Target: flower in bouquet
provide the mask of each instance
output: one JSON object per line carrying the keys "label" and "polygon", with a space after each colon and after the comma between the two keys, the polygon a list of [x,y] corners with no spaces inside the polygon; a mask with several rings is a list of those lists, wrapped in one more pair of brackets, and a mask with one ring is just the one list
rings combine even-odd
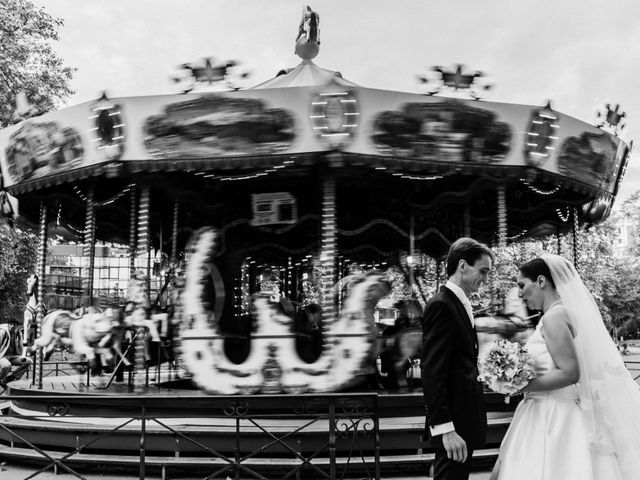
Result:
{"label": "flower in bouquet", "polygon": [[478,380],[486,385],[492,390],[507,396],[513,395],[526,386],[535,375],[531,358],[525,349],[519,344],[502,339],[495,342],[481,357],[478,362],[479,375]]}

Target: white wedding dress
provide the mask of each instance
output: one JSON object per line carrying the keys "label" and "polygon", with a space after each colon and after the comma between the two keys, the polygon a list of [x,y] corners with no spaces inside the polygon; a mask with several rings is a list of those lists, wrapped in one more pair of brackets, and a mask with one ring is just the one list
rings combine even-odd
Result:
{"label": "white wedding dress", "polygon": [[[518,406],[510,426],[502,442],[499,458],[499,480],[618,480],[623,478],[615,461],[601,462],[601,458],[596,462],[591,453],[588,433],[580,405],[578,386],[571,385],[566,387],[546,392],[535,392],[527,394]],[[525,346],[532,358],[537,376],[541,376],[556,367],[541,334],[541,321]]]}

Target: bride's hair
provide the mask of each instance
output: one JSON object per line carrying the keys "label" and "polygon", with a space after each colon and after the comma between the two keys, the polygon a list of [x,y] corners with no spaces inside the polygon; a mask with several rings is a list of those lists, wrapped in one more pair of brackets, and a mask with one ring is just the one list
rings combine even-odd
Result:
{"label": "bride's hair", "polygon": [[521,272],[523,276],[533,281],[537,280],[538,276],[542,275],[550,282],[551,286],[556,287],[555,282],[552,275],[548,265],[542,258],[536,258],[529,261],[519,267],[519,271]]}

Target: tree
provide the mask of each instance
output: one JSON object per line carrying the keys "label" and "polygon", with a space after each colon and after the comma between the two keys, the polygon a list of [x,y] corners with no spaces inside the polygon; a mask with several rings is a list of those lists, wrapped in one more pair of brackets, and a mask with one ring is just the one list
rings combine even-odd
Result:
{"label": "tree", "polygon": [[0,259],[0,318],[20,317],[25,307],[26,299],[25,295],[28,276],[36,272],[37,244],[37,237],[32,233],[9,227],[5,220],[0,219]]}
{"label": "tree", "polygon": [[640,233],[640,191],[637,191],[623,202],[620,207],[619,211],[615,216],[615,221],[620,224],[627,223],[631,228],[630,236],[635,237],[635,244],[631,246],[631,253],[637,257],[640,257],[640,243],[638,240],[638,236]]}
{"label": "tree", "polygon": [[34,114],[42,114],[55,108],[73,93],[68,84],[76,69],[64,66],[62,60],[53,50],[51,42],[58,40],[58,29],[64,24],[62,19],[54,18],[47,14],[42,7],[37,8],[29,0],[0,0],[0,85],[0,129],[18,121],[14,114],[17,94],[23,92],[35,110]]}

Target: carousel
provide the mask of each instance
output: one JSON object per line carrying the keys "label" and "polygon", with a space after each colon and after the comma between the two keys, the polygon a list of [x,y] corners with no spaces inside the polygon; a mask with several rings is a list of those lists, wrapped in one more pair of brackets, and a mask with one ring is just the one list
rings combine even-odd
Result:
{"label": "carousel", "polygon": [[[312,62],[319,52],[319,16],[305,8],[294,52],[302,59],[297,66],[280,70],[274,78],[248,89],[123,98],[102,98],[24,120],[0,132],[0,155],[3,197],[25,221],[38,226],[40,243],[33,315],[25,330],[25,355],[33,355],[34,369],[30,378],[9,383],[6,415],[0,418],[0,457],[48,463],[68,471],[78,464],[136,465],[163,469],[209,468],[222,478],[230,474],[260,477],[287,469],[304,478],[336,478],[337,468],[350,472],[374,466],[369,478],[379,478],[380,471],[421,468],[433,458],[421,442],[424,422],[421,392],[382,392],[372,385],[380,345],[376,323],[390,289],[389,269],[402,273],[410,286],[412,299],[424,304],[435,287],[442,258],[453,240],[466,235],[496,247],[521,237],[574,232],[579,225],[599,222],[608,216],[625,171],[630,149],[618,136],[543,105],[508,104],[366,88]],[[44,289],[52,269],[46,245],[55,236],[74,238],[82,245],[81,289],[73,308],[84,307],[86,315],[64,311]],[[113,373],[62,378],[42,375],[47,350],[57,343],[83,354],[93,371],[111,363]],[[124,247],[128,277],[124,296],[95,293],[100,280],[97,249],[106,244]],[[500,397],[493,402],[488,449],[476,461],[492,460],[510,417]],[[192,76],[210,81],[215,71],[209,62]],[[433,286],[417,279],[432,270]]]}

